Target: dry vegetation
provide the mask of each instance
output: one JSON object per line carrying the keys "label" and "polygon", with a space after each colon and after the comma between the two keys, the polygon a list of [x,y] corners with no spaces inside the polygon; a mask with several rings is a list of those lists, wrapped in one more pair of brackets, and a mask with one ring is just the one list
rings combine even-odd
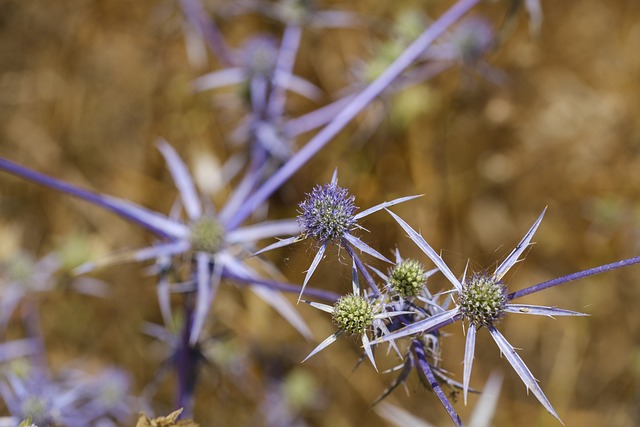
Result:
{"label": "dry vegetation", "polygon": [[[455,69],[421,87],[391,97],[384,107],[382,125],[364,142],[354,125],[337,138],[274,197],[273,217],[295,216],[297,203],[316,182],[326,182],[337,165],[341,183],[351,189],[359,206],[369,206],[403,195],[419,193],[426,195],[395,210],[417,227],[460,275],[468,258],[474,270],[485,270],[506,255],[545,206],[550,206],[526,260],[507,279],[512,290],[586,268],[640,254],[640,2],[631,0],[544,2],[545,22],[539,39],[531,39],[524,14],[504,30],[502,42],[487,60],[510,77],[502,88],[469,71]],[[211,93],[192,94],[188,82],[216,64],[197,69],[187,62],[179,13],[173,0],[61,0],[49,2],[2,0],[0,4],[0,155],[75,184],[128,199],[161,211],[168,211],[176,194],[154,142],[159,135],[170,141],[192,166],[231,154],[223,143],[239,116],[216,105]],[[260,425],[259,404],[264,393],[281,375],[314,398],[302,410],[312,426],[386,425],[368,406],[392,378],[376,374],[368,363],[351,372],[358,355],[357,343],[343,340],[303,365],[299,363],[315,344],[303,341],[278,315],[243,291],[228,286],[218,297],[211,319],[211,335],[219,335],[210,352],[217,363],[203,371],[194,420],[205,426]],[[570,319],[508,318],[503,326],[506,335],[529,365],[567,426],[634,426],[640,424],[640,267],[632,267],[533,295],[524,301],[588,312],[592,317]],[[117,362],[134,372],[137,392],[143,389],[161,362],[164,350],[139,332],[142,320],[160,322],[153,283],[136,265],[122,265],[99,271],[96,276],[111,283],[112,298],[101,302],[63,290],[43,296],[42,313],[49,357],[54,366],[75,360],[94,368]],[[151,241],[152,236],[102,210],[4,174],[0,175],[0,255],[4,258],[21,247],[38,254],[76,244],[80,259]],[[331,93],[348,83],[344,70],[383,34],[376,29],[399,8],[419,8],[436,17],[449,1],[333,2],[373,17],[375,30],[308,31],[295,69]],[[548,425],[554,421],[526,390],[486,334],[480,333],[472,384],[479,388],[494,368],[506,371],[495,426]],[[447,416],[434,396],[413,378],[408,384],[409,398],[399,389],[388,400],[437,425],[447,425]],[[390,218],[382,212],[366,220],[368,243],[383,251],[397,243],[406,255],[422,256]],[[291,282],[300,282],[314,252],[303,244],[270,255]],[[219,23],[233,46],[255,31],[281,31],[276,23],[248,17]],[[322,268],[312,285],[342,292],[349,288],[349,264]],[[463,338],[457,325],[445,341],[446,366],[461,379]],[[334,330],[327,317],[304,305],[298,306],[319,340]],[[155,400],[162,413],[172,412],[172,379],[167,380]],[[287,109],[293,114],[312,109],[314,104],[293,97]],[[504,1],[480,8],[500,24]],[[438,276],[431,282],[434,290],[447,283]],[[464,420],[469,411],[459,401],[456,406]],[[366,115],[361,117],[361,129],[369,125]]]}

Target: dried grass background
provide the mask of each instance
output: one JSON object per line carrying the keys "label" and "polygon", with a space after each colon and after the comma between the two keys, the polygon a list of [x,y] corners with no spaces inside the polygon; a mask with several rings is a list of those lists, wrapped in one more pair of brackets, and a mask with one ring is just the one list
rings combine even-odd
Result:
{"label": "dried grass background", "polygon": [[[297,203],[314,184],[327,182],[335,168],[362,208],[415,192],[426,196],[395,209],[439,249],[455,273],[461,274],[468,258],[476,271],[490,268],[507,254],[546,205],[549,209],[526,259],[508,279],[512,290],[593,266],[640,254],[640,5],[635,0],[586,0],[578,2],[542,1],[546,19],[539,39],[530,38],[524,13],[488,61],[508,74],[509,82],[501,88],[459,68],[388,101],[381,126],[365,142],[353,126],[339,136],[273,197],[272,217],[295,216]],[[160,135],[172,143],[192,167],[214,156],[222,161],[231,154],[224,142],[233,125],[233,114],[219,109],[211,93],[193,94],[188,83],[216,65],[195,69],[187,63],[179,12],[173,0],[72,0],[0,0],[0,155],[70,182],[167,212],[177,194],[153,141]],[[509,317],[501,325],[511,343],[516,346],[567,426],[634,426],[640,424],[640,267],[631,267],[529,296],[523,301],[588,312],[589,318],[559,319]],[[220,293],[212,312],[210,333],[225,335],[211,350],[218,363],[202,373],[195,418],[204,426],[261,425],[260,400],[272,380],[285,375],[313,396],[314,403],[302,411],[311,426],[387,425],[368,406],[393,378],[376,374],[368,363],[351,373],[358,354],[357,343],[342,340],[301,366],[300,362],[316,344],[303,341],[277,314],[238,288],[230,286]],[[79,360],[87,366],[121,364],[133,372],[139,393],[161,363],[162,348],[140,333],[141,321],[160,321],[153,283],[137,265],[119,265],[94,274],[112,284],[112,298],[103,302],[62,290],[42,298],[42,317],[52,366]],[[74,242],[89,257],[150,242],[153,236],[100,209],[1,173],[0,178],[0,254],[4,258],[21,247],[41,255]],[[365,30],[306,31],[296,70],[331,93],[349,83],[344,71],[355,58],[365,56],[380,32]],[[555,422],[525,389],[487,334],[480,333],[471,385],[480,388],[492,370],[501,369],[507,374],[494,425],[547,426]],[[414,6],[437,17],[451,1],[337,1],[323,5],[361,11],[379,25],[400,9]],[[412,378],[408,385],[409,395],[397,390],[388,400],[437,425],[450,425],[434,395]],[[365,241],[387,254],[397,243],[405,255],[422,256],[385,213],[367,219]],[[270,255],[291,282],[300,282],[314,252],[303,244]],[[219,23],[233,47],[257,31],[280,31],[280,25],[253,16]],[[329,258],[343,263],[341,268],[323,266],[311,285],[347,292],[350,268],[335,251]],[[445,366],[461,378],[463,341],[460,325],[452,325],[444,345]],[[302,304],[299,308],[320,340],[334,330],[327,317]],[[172,378],[162,386],[155,403],[160,410],[172,411]],[[498,24],[508,3],[498,1],[480,7]],[[315,106],[294,97],[287,108],[294,116]],[[460,401],[456,405],[464,420],[470,411]],[[447,286],[441,277],[434,278],[431,289]],[[358,118],[366,128],[369,115]],[[213,202],[223,203],[224,191]]]}

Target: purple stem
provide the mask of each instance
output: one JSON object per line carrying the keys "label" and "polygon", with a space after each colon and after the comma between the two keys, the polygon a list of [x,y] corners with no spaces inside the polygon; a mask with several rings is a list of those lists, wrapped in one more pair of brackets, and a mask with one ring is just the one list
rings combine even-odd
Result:
{"label": "purple stem", "polygon": [[547,289],[559,285],[572,281],[598,274],[614,270],[635,264],[640,263],[640,256],[639,256],[592,268],[582,271],[563,276],[559,278],[554,279],[540,283],[512,293],[508,295],[508,299],[511,300]]}
{"label": "purple stem", "polygon": [[206,42],[213,55],[224,65],[231,65],[235,62],[218,28],[212,20],[208,18],[207,14],[200,0],[181,0],[180,4],[185,15],[192,25],[201,35]]}
{"label": "purple stem", "polygon": [[[302,27],[295,25],[288,25],[285,29],[279,51],[273,79],[273,89],[268,102],[268,115],[273,120],[278,120],[283,114],[286,98],[286,89],[289,78],[293,71],[296,57],[299,47],[302,34]],[[276,85],[277,76],[282,75],[282,80]]]}
{"label": "purple stem", "polygon": [[[294,137],[317,128],[327,123],[350,101],[357,95],[350,94],[331,103],[294,119],[290,119],[284,126],[284,131],[288,136]],[[426,81],[434,77],[451,68],[452,63],[431,63],[419,69],[413,70],[407,73],[403,79],[394,87],[394,91],[398,91],[403,89]]]}
{"label": "purple stem", "polygon": [[267,103],[268,85],[268,81],[264,76],[257,74],[251,78],[249,82],[250,86],[251,107],[255,117],[263,117],[265,109]]}
{"label": "purple stem", "polygon": [[125,202],[113,197],[108,197],[92,191],[80,188],[57,179],[21,166],[6,159],[0,158],[0,169],[12,174],[26,179],[49,188],[74,196],[109,210],[124,218],[140,225],[161,237],[172,238],[167,232],[144,221],[137,216],[132,214],[126,209],[125,204],[130,206],[134,209],[152,216],[161,216],[158,214],[131,202]]}
{"label": "purple stem", "polygon": [[427,360],[423,346],[423,343],[415,339],[412,342],[412,348],[417,360],[417,365],[426,378],[435,393],[443,405],[445,409],[457,427],[463,427],[464,425],[443,391],[440,386]]}
{"label": "purple stem", "polygon": [[397,92],[408,87],[425,82],[443,73],[452,67],[453,63],[439,62],[433,62],[427,64],[420,68],[413,69],[405,75],[405,77],[397,86]]}
{"label": "purple stem", "polygon": [[376,97],[385,89],[408,67],[414,62],[426,48],[481,0],[460,0],[433,23],[372,83],[350,101],[343,110],[338,113],[332,121],[319,132],[301,149],[257,190],[247,201],[245,205],[232,220],[230,226],[233,228],[249,217],[251,213],[308,161],[321,149]]}
{"label": "purple stem", "polygon": [[[289,284],[280,282],[261,279],[243,277],[233,273],[225,269],[222,276],[238,282],[262,286],[271,289],[295,294],[299,294],[302,286]],[[335,303],[341,296],[333,292],[309,287],[305,288],[305,289],[305,295],[310,296],[328,302]]]}
{"label": "purple stem", "polygon": [[333,102],[294,119],[289,120],[284,126],[284,133],[290,137],[294,137],[317,128],[331,121],[331,119],[345,107],[355,96],[355,94],[350,94]]}
{"label": "purple stem", "polygon": [[40,314],[38,310],[38,306],[32,301],[28,301],[25,308],[24,321],[28,336],[33,340],[34,352],[32,356],[38,367],[44,370],[47,366],[47,361],[45,344],[44,339],[44,334],[41,327]]}
{"label": "purple stem", "polygon": [[180,418],[191,418],[193,414],[194,395],[197,377],[197,367],[199,355],[198,351],[189,344],[194,314],[191,302],[191,295],[187,295],[185,299],[184,310],[184,324],[181,334],[179,347],[176,353],[176,368],[178,385],[176,399],[176,408],[185,408]]}
{"label": "purple stem", "polygon": [[373,293],[373,296],[376,297],[380,295],[380,292],[373,279],[366,267],[366,266],[360,259],[349,243],[346,239],[342,239],[341,246],[344,247],[348,254],[354,261],[358,269],[361,273],[369,285]]}

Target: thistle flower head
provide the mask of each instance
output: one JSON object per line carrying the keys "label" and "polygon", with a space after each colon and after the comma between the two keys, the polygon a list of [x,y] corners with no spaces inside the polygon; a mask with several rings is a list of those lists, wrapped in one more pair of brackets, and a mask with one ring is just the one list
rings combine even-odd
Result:
{"label": "thistle flower head", "polygon": [[486,52],[490,50],[494,43],[495,39],[495,34],[488,21],[481,18],[472,18],[466,20],[459,25],[451,41],[454,48],[457,52],[458,57],[465,63],[474,63],[483,56]]}
{"label": "thistle flower head", "polygon": [[203,216],[192,223],[190,230],[190,241],[194,251],[214,254],[219,251],[224,242],[224,228],[218,220],[212,216]]}
{"label": "thistle flower head", "polygon": [[335,303],[332,315],[332,321],[339,329],[351,335],[359,335],[364,333],[373,322],[375,314],[373,305],[364,297],[354,294],[349,294],[342,297]]}
{"label": "thistle flower head", "polygon": [[[22,390],[14,389],[17,399],[13,400],[9,398],[9,395],[3,395],[5,402],[9,407],[12,414],[21,420],[28,420],[35,425],[46,426],[50,425],[56,421],[54,415],[56,409],[55,395],[49,383],[44,379],[40,377],[28,378],[22,385]],[[19,380],[13,382],[20,382]]]}
{"label": "thistle flower head", "polygon": [[25,419],[29,419],[36,424],[44,424],[50,422],[51,420],[49,415],[52,407],[50,399],[43,395],[34,394],[26,398],[20,405],[21,418]]}
{"label": "thistle flower head", "polygon": [[246,43],[243,49],[242,55],[242,59],[245,66],[250,75],[259,75],[267,77],[272,75],[276,65],[277,51],[276,44],[273,39],[266,37],[255,37]]}
{"label": "thistle flower head", "polygon": [[96,383],[94,387],[96,394],[96,401],[105,412],[116,412],[123,407],[126,409],[127,405],[123,403],[129,395],[130,387],[130,377],[122,370],[114,368],[109,368],[96,378]]}
{"label": "thistle flower head", "polygon": [[53,276],[59,266],[58,260],[55,255],[51,255],[40,260],[36,260],[32,255],[26,252],[19,251],[0,265],[0,274],[3,279],[20,287],[22,291],[35,291],[48,288],[53,282]]}
{"label": "thistle flower head", "polygon": [[426,52],[426,57],[431,59],[457,62],[463,65],[470,66],[478,65],[484,55],[494,47],[495,43],[495,33],[489,21],[481,17],[473,17],[464,20],[459,23],[451,33],[443,37],[440,43],[429,48]]}
{"label": "thistle flower head", "polygon": [[284,0],[279,3],[279,13],[283,21],[289,23],[297,25],[302,25],[311,20],[314,12],[314,2],[311,0]]}
{"label": "thistle flower head", "polygon": [[418,295],[426,284],[427,276],[426,272],[422,264],[416,260],[410,259],[406,259],[397,264],[394,268],[391,269],[389,276],[389,283],[395,292],[402,297],[409,297]]}
{"label": "thistle flower head", "polygon": [[313,237],[322,243],[339,240],[356,225],[354,214],[356,207],[354,203],[355,197],[349,194],[347,190],[332,182],[323,186],[316,186],[299,206],[298,222],[302,230],[303,235]]}
{"label": "thistle flower head", "polygon": [[32,257],[25,253],[17,253],[6,265],[6,274],[10,280],[12,280],[28,285],[33,280],[32,275],[33,269],[35,262]]}
{"label": "thistle flower head", "polygon": [[460,311],[463,317],[478,328],[482,326],[490,326],[504,315],[504,310],[508,301],[507,296],[507,291],[505,285],[494,277],[483,274],[475,274],[468,280],[463,285],[462,291],[459,295],[459,299]]}

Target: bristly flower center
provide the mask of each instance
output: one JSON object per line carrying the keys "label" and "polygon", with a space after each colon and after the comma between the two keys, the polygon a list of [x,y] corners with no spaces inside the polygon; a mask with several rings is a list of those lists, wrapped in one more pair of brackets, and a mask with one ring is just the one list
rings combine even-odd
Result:
{"label": "bristly flower center", "polygon": [[426,273],[424,268],[421,263],[416,260],[411,259],[407,259],[396,265],[391,271],[389,281],[391,286],[397,294],[403,297],[417,296],[426,284]]}
{"label": "bristly flower center", "polygon": [[27,396],[21,404],[20,409],[20,413],[21,419],[30,419],[33,424],[40,425],[46,424],[51,421],[49,419],[49,414],[51,402],[43,396],[37,395],[30,396]]}
{"label": "bristly flower center", "polygon": [[205,216],[192,223],[191,229],[190,239],[193,251],[204,252],[212,254],[217,253],[220,249],[224,242],[224,228],[216,218],[209,216]]}
{"label": "bristly flower center", "polygon": [[299,206],[299,212],[298,221],[302,229],[303,235],[313,237],[322,243],[339,240],[351,229],[355,226],[354,213],[356,209],[354,203],[355,197],[349,194],[347,190],[332,183],[321,186],[316,186]]}
{"label": "bristly flower center", "polygon": [[246,46],[244,50],[244,58],[246,67],[251,75],[259,75],[267,77],[272,75],[276,64],[276,60],[277,52],[275,43],[271,39],[263,37],[258,37],[251,40]]}
{"label": "bristly flower center", "polygon": [[479,328],[483,326],[489,326],[502,317],[504,313],[504,308],[507,302],[507,293],[506,288],[503,283],[489,276],[481,274],[474,275],[464,283],[462,291],[459,298],[460,311],[465,319]]}
{"label": "bristly flower center", "polygon": [[351,335],[363,334],[366,330],[373,322],[375,313],[373,307],[366,298],[353,294],[349,294],[342,297],[335,303],[332,318],[333,323],[341,330]]}

